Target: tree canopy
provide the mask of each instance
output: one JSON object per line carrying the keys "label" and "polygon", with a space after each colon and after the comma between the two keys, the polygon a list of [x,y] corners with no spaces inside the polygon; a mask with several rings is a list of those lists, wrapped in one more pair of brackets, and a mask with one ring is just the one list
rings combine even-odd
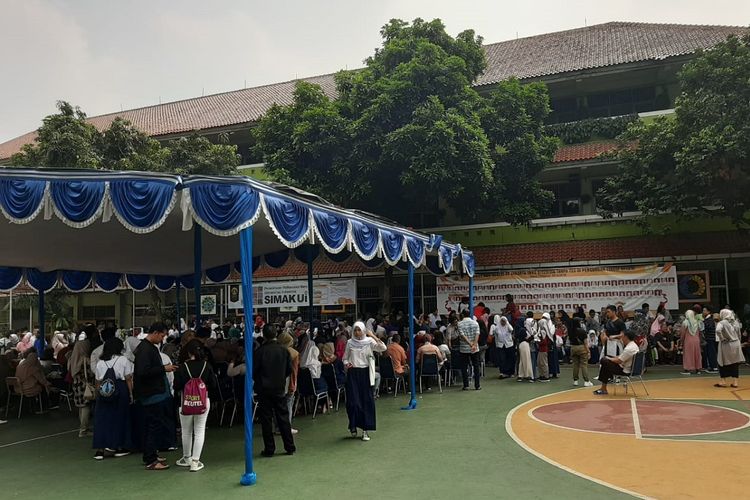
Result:
{"label": "tree canopy", "polygon": [[471,85],[486,67],[482,39],[469,29],[453,37],[447,34],[441,21],[416,19],[411,24],[393,19],[381,29],[383,44],[365,62],[365,68],[336,74],[337,97],[331,100],[319,86],[299,81],[292,105],[272,107],[253,130],[256,154],[263,157],[268,171],[277,180],[309,190],[333,201],[379,213],[408,224],[420,225],[420,214],[437,211],[440,198],[468,222],[490,217],[518,223],[540,215],[551,199],[551,193],[543,190],[533,178],[553,156],[557,141],[545,136],[542,124],[549,111],[548,96],[542,83],[524,86],[514,81],[501,83],[488,99],[480,96]]}
{"label": "tree canopy", "polygon": [[34,142],[23,146],[20,152],[12,156],[9,164],[19,166],[66,168],[92,168],[114,170],[137,170],[181,174],[228,175],[235,174],[240,161],[235,145],[214,144],[204,137],[194,135],[173,140],[164,145],[135,128],[130,122],[121,118],[115,118],[109,128],[101,132],[86,120],[86,113],[64,101],[57,103],[59,113],[45,117]]}
{"label": "tree canopy", "polygon": [[732,36],[685,65],[678,76],[682,91],[676,100],[675,116],[661,118],[649,123],[635,122],[621,138],[625,144],[618,154],[622,164],[618,175],[608,179],[598,195],[604,215],[619,213],[631,207],[641,211],[646,225],[648,216],[668,212],[683,218],[705,215],[729,217],[739,227],[750,226],[750,111],[750,34],[742,38]]}

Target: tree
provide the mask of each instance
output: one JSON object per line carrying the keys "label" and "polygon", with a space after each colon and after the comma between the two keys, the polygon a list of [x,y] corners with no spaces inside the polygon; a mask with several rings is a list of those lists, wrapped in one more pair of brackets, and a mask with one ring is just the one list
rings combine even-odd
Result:
{"label": "tree", "polygon": [[619,213],[631,207],[642,211],[642,222],[648,226],[648,216],[669,212],[681,218],[690,218],[702,215],[729,217],[738,227],[750,226],[750,115],[750,34],[741,39],[734,36],[706,51],[684,66],[679,75],[681,93],[676,101],[674,117],[664,117],[649,123],[636,122],[622,137],[624,146],[618,154],[621,164],[620,173],[608,180],[598,194],[604,215]]}
{"label": "tree", "polygon": [[64,101],[58,101],[58,112],[43,119],[43,123],[34,142],[23,147],[20,153],[12,156],[9,164],[19,166],[69,168],[92,168],[110,170],[133,170],[172,173],[180,175],[234,175],[240,162],[236,146],[227,144],[213,144],[206,138],[196,134],[171,141],[164,145],[136,128],[131,122],[119,117],[114,119],[109,128],[100,132],[86,120],[86,113]]}
{"label": "tree", "polygon": [[[253,130],[256,153],[264,158],[268,170],[275,179],[319,194],[335,202],[379,213],[408,224],[420,222],[413,215],[436,208],[439,197],[466,219],[508,216],[512,222],[524,222],[550,199],[533,181],[533,176],[552,156],[550,141],[543,136],[542,120],[549,110],[546,89],[540,84],[527,91],[519,83],[504,85],[487,101],[470,86],[486,67],[482,39],[469,29],[452,38],[440,20],[426,22],[418,18],[412,24],[393,19],[381,29],[383,43],[359,70],[341,72],[336,75],[337,99],[330,100],[318,85],[298,82],[291,106],[273,106]],[[503,196],[526,203],[522,209],[513,209]],[[515,117],[525,120],[522,126],[508,123]],[[530,177],[519,182],[518,173],[528,173]],[[490,134],[484,126],[493,127]]]}

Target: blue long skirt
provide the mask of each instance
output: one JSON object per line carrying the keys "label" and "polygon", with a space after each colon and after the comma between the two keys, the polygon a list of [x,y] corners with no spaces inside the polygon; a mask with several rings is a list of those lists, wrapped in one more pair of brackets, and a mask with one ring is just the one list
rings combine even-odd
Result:
{"label": "blue long skirt", "polygon": [[93,448],[98,449],[110,448],[114,450],[123,449],[130,449],[132,444],[131,433],[130,400],[128,387],[124,380],[116,380],[118,394],[111,400],[97,396],[94,419]]}
{"label": "blue long skirt", "polygon": [[357,428],[367,431],[376,430],[376,414],[374,397],[372,388],[370,384],[369,368],[350,368],[347,373],[346,380],[346,400],[347,412],[349,420],[349,431],[356,431]]}

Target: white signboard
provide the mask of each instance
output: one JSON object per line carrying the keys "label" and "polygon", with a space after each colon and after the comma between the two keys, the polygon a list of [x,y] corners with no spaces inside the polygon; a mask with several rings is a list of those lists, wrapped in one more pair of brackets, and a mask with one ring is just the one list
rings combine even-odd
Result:
{"label": "white signboard", "polygon": [[[625,310],[635,310],[647,302],[654,311],[660,302],[666,302],[668,309],[676,309],[678,305],[677,279],[675,266],[668,264],[664,266],[653,265],[609,267],[585,267],[510,271],[488,276],[477,276],[474,281],[474,305],[482,302],[494,313],[502,311],[506,305],[505,294],[511,294],[521,311],[575,310],[579,305],[587,311],[593,309],[598,311],[609,304],[622,305]],[[442,313],[446,314],[452,310],[458,311],[459,302],[468,297],[468,279],[450,277],[437,277],[437,301]]]}
{"label": "white signboard", "polygon": [[[309,305],[307,280],[297,280],[295,281],[259,282],[253,283],[253,307],[290,307],[294,308]],[[344,279],[340,280],[314,280],[313,302],[315,306],[356,304],[356,279]],[[229,309],[242,309],[242,291],[240,285],[229,285]]]}

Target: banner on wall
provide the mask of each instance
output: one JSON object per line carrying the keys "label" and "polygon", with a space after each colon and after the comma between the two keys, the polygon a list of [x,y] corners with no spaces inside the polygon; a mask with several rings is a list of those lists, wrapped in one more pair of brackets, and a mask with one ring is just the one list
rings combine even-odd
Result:
{"label": "banner on wall", "polygon": [[[294,308],[308,305],[308,283],[304,280],[296,281],[262,282],[253,283],[253,307],[277,307]],[[347,305],[356,303],[356,279],[344,279],[340,280],[314,280],[313,303],[317,306]],[[229,285],[229,296],[228,305],[230,309],[242,309],[242,290],[240,285]]]}
{"label": "banner on wall", "polygon": [[217,295],[202,295],[201,298],[201,315],[212,315],[216,314],[217,310]]}
{"label": "banner on wall", "polygon": [[[574,310],[581,306],[587,311],[591,309],[599,310],[611,304],[622,305],[625,310],[635,310],[647,302],[654,311],[660,302],[666,302],[668,309],[678,309],[678,283],[676,269],[671,263],[663,266],[652,265],[608,267],[602,266],[510,271],[488,276],[477,276],[474,280],[474,304],[482,302],[494,313],[502,311],[506,305],[505,294],[513,295],[514,301],[522,311]],[[468,298],[468,278],[446,277],[437,277],[437,300],[442,314],[446,314],[452,310],[458,311],[460,302]]]}
{"label": "banner on wall", "polygon": [[701,303],[711,303],[710,290],[709,271],[684,271],[677,273],[679,300],[680,302]]}

